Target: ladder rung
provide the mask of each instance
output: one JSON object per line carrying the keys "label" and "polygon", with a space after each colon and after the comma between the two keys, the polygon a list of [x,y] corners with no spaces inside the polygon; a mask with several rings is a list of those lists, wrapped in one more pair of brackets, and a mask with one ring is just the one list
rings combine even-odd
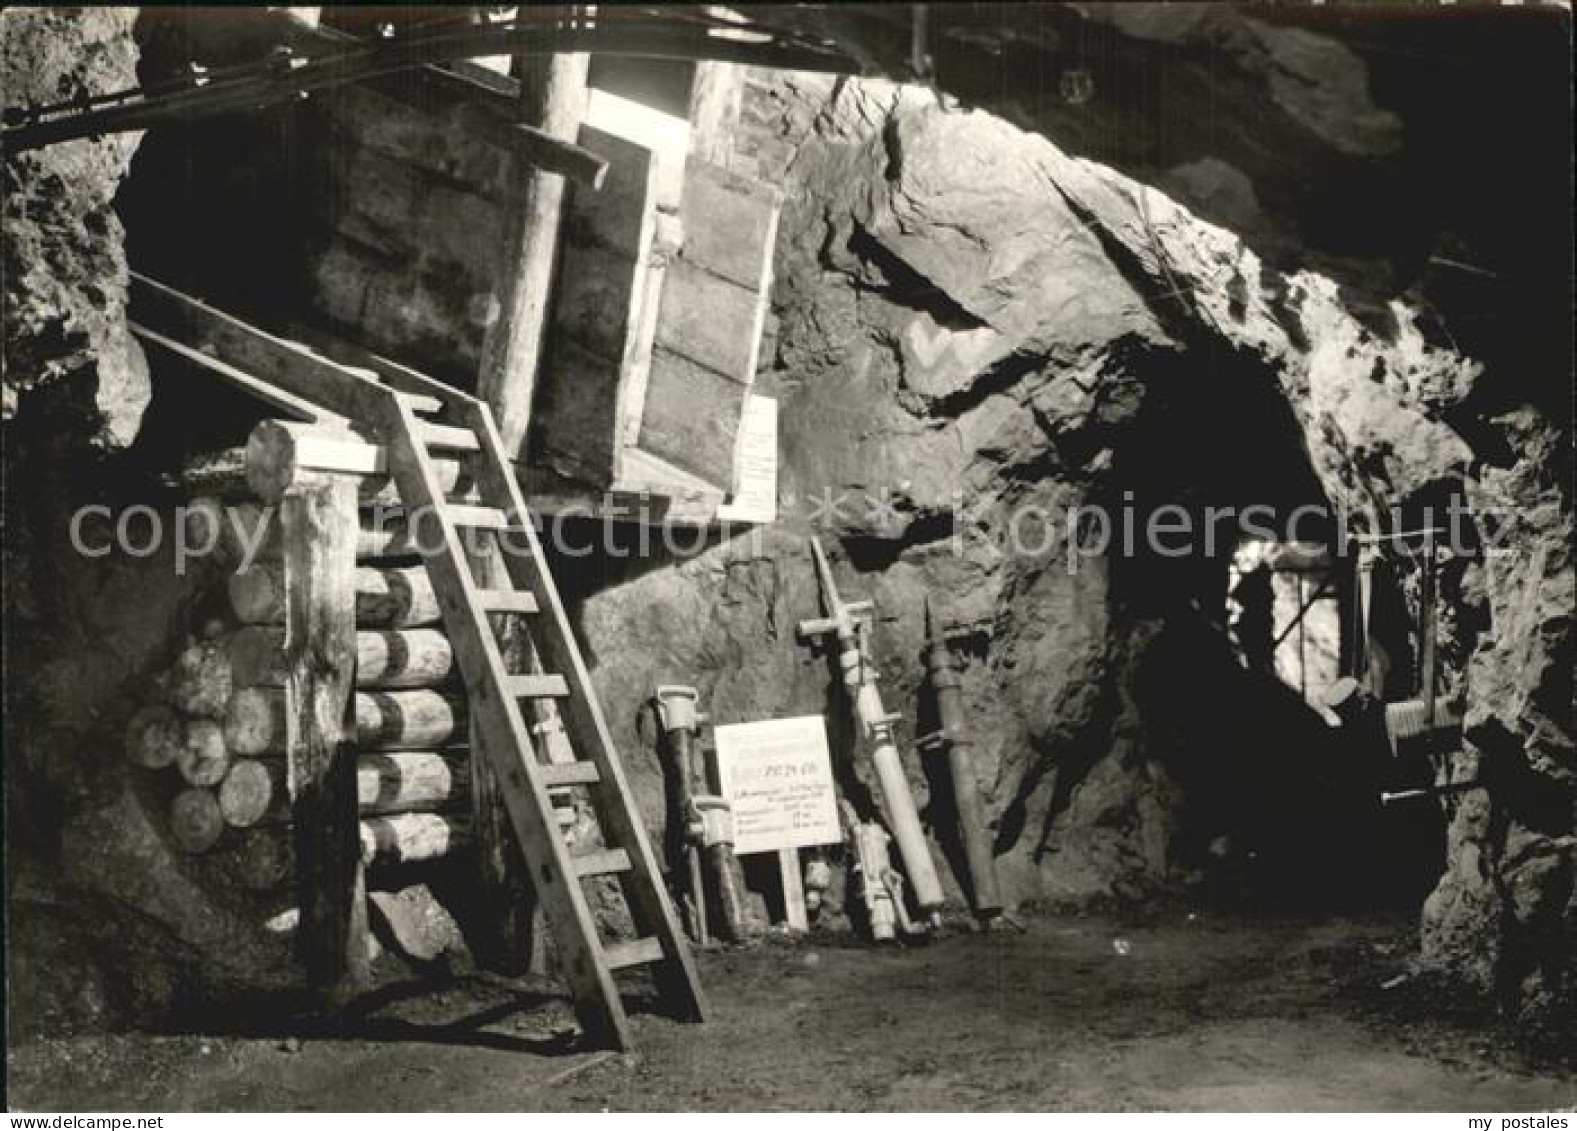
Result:
{"label": "ladder rung", "polygon": [[421,394],[397,391],[395,395],[409,407],[413,413],[429,414],[441,411],[444,407],[444,402],[437,397]]}
{"label": "ladder rung", "polygon": [[628,855],[623,849],[604,849],[571,858],[578,876],[582,878],[627,872],[631,867]]}
{"label": "ladder rung", "polygon": [[465,428],[438,424],[422,421],[415,431],[417,440],[428,448],[437,448],[461,451],[480,451],[480,444],[473,432]]}
{"label": "ladder rung", "polygon": [[563,676],[558,674],[509,675],[506,680],[505,691],[508,697],[516,699],[527,698],[566,698],[569,694],[568,686]]}
{"label": "ladder rung", "polygon": [[485,612],[533,614],[539,612],[539,605],[533,592],[522,590],[483,590],[478,592],[479,603]]}
{"label": "ladder rung", "polygon": [[599,771],[594,763],[589,761],[572,762],[552,764],[543,764],[540,769],[542,779],[546,787],[551,788],[566,786],[595,784],[601,780]]}
{"label": "ladder rung", "polygon": [[478,529],[505,530],[511,525],[507,513],[501,509],[493,507],[464,504],[445,504],[445,511],[456,526]]}
{"label": "ladder rung", "polygon": [[659,962],[665,957],[659,938],[650,937],[604,944],[604,954],[607,965],[612,971]]}

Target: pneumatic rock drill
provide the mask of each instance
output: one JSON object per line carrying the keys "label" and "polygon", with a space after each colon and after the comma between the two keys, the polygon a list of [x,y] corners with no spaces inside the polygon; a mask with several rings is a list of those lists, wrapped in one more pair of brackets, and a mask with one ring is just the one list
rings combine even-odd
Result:
{"label": "pneumatic rock drill", "polygon": [[698,692],[694,687],[666,685],[655,688],[654,701],[673,763],[683,821],[686,862],[685,913],[692,936],[701,944],[710,941],[707,889],[716,895],[716,921],[724,938],[735,942],[754,933],[743,900],[744,886],[740,866],[733,850],[733,822],[731,808],[715,786],[715,767],[704,766],[695,739],[705,717],[698,709]]}
{"label": "pneumatic rock drill", "polygon": [[869,601],[845,603],[839,594],[820,539],[812,537],[811,543],[827,616],[801,622],[798,629],[802,640],[835,635],[841,676],[874,767],[888,820],[920,915],[934,926],[939,925],[943,894],[891,729],[899,716],[886,712],[876,682],[876,673],[869,659],[868,636],[873,605]]}

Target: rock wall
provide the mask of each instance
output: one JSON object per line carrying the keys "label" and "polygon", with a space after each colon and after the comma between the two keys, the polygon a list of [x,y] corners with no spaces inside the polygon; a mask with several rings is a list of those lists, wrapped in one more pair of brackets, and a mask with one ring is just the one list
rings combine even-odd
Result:
{"label": "rock wall", "polygon": [[[48,390],[55,399],[67,399],[83,415],[83,429],[92,440],[114,448],[130,444],[149,396],[146,363],[124,322],[126,267],[122,245],[123,229],[110,204],[140,139],[124,133],[101,140],[84,140],[10,157],[5,162],[4,248],[5,310],[4,419],[15,417],[24,394]],[[0,25],[0,85],[6,110],[20,110],[119,89],[134,82],[137,51],[129,33],[136,13],[122,9],[7,10]]]}
{"label": "rock wall", "polygon": [[[1378,814],[1374,796],[1387,769],[1288,696],[1238,668],[1219,635],[1224,563],[1095,556],[1070,575],[1065,534],[1045,520],[1083,502],[1133,499],[1142,517],[1164,503],[1302,503],[1382,511],[1459,489],[1503,548],[1444,588],[1448,680],[1470,693],[1473,755],[1493,787],[1448,803],[1450,864],[1423,912],[1423,960],[1507,1001],[1548,1010],[1571,974],[1570,499],[1562,485],[1570,437],[1528,408],[1466,426],[1475,390],[1496,379],[1475,361],[1427,342],[1416,311],[1394,302],[1387,333],[1370,329],[1329,278],[1271,271],[1232,234],[1199,220],[1165,197],[982,113],[950,110],[914,88],[787,77],[753,89],[744,155],[789,188],[778,259],[776,352],[760,380],[781,402],[784,521],[760,537],[735,537],[678,566],[587,582],[582,624],[608,701],[634,704],[659,680],[694,679],[720,721],[828,709],[829,670],[791,642],[792,623],[819,608],[803,535],[832,534],[841,582],[878,601],[876,643],[890,705],[915,718],[923,597],[980,629],[967,684],[984,755],[979,769],[1011,890],[1021,899],[1079,900],[1157,892],[1248,851],[1268,880],[1362,887],[1412,818]],[[918,794],[929,797],[935,767],[909,763]],[[641,780],[656,783],[656,765],[635,755]],[[643,746],[632,723],[620,735],[631,751]],[[945,798],[927,816],[946,829]]]}
{"label": "rock wall", "polygon": [[[195,878],[149,812],[164,802],[139,789],[121,754],[122,732],[152,670],[168,662],[185,631],[196,578],[176,573],[170,540],[173,502],[156,484],[155,471],[180,460],[180,444],[201,439],[202,398],[184,400],[193,417],[166,409],[158,437],[145,430],[152,393],[148,364],[125,322],[127,270],[122,227],[112,204],[140,138],[133,133],[11,156],[4,162],[5,622],[5,714],[9,1020],[12,1034],[155,1021],[239,989],[268,985],[289,959],[281,949],[264,955],[218,889]],[[0,86],[9,108],[122,89],[138,78],[130,9],[38,9],[0,12]],[[141,553],[106,552],[130,506],[124,530]]]}

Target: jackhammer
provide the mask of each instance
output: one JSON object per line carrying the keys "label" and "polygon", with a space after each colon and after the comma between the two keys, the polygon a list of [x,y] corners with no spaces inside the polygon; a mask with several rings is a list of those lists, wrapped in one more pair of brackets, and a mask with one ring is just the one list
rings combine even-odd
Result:
{"label": "jackhammer", "polygon": [[920,913],[934,927],[940,925],[940,909],[945,899],[917,813],[892,732],[892,726],[901,716],[886,711],[877,688],[874,667],[868,662],[868,638],[873,602],[845,603],[839,595],[820,540],[812,536],[811,544],[828,616],[799,623],[801,640],[830,635],[836,636],[841,675],[873,764],[889,821]]}
{"label": "jackhammer", "polygon": [[891,837],[878,822],[861,822],[851,803],[845,800],[839,804],[847,839],[853,854],[850,878],[854,893],[863,905],[873,941],[884,942],[895,940],[900,929],[905,934],[920,933],[924,929],[916,926],[909,915],[903,899],[903,878],[892,865],[888,847]]}
{"label": "jackhammer", "polygon": [[739,941],[751,933],[743,899],[744,884],[741,869],[733,851],[733,820],[731,808],[715,786],[715,766],[708,764],[703,770],[696,746],[696,734],[706,717],[698,711],[698,691],[693,687],[664,685],[656,689],[654,699],[673,764],[683,822],[686,864],[685,914],[691,934],[700,944],[710,941],[706,876],[709,872],[717,901],[716,919],[722,936],[729,941]]}
{"label": "jackhammer", "polygon": [[945,751],[958,819],[959,833],[968,867],[973,910],[981,924],[990,925],[1002,915],[1004,903],[999,891],[991,834],[974,773],[975,742],[965,717],[960,674],[949,641],[958,635],[957,631],[934,622],[929,598],[925,603],[926,644],[923,655],[935,701],[939,729],[918,739],[916,745],[921,751]]}

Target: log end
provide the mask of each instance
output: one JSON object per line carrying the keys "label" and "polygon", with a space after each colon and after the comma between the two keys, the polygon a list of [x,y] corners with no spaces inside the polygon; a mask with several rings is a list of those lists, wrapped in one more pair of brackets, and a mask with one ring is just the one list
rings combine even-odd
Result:
{"label": "log end", "polygon": [[170,810],[170,828],[175,841],[182,850],[189,853],[206,853],[215,846],[223,832],[224,824],[218,802],[212,790],[204,788],[191,788],[182,791],[172,800]]}

